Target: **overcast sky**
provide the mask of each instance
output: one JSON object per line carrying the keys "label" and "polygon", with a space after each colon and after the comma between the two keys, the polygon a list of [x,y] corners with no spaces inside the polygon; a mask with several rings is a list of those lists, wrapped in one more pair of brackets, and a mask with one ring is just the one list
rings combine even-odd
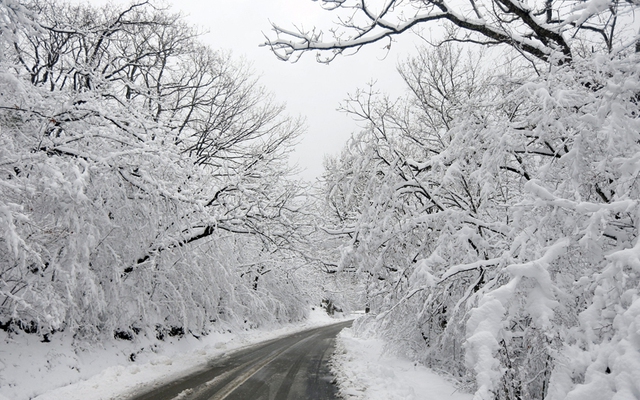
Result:
{"label": "overcast sky", "polygon": [[307,28],[335,18],[321,9],[318,2],[310,0],[170,0],[174,11],[180,10],[187,14],[187,20],[209,31],[202,39],[216,49],[230,49],[236,57],[244,57],[253,64],[255,70],[261,77],[261,82],[273,93],[280,102],[286,102],[289,114],[306,116],[308,130],[291,158],[306,170],[301,176],[311,180],[322,174],[322,162],[325,154],[337,154],[352,132],[359,129],[357,123],[347,116],[336,111],[341,101],[357,88],[363,88],[374,79],[380,89],[398,95],[405,89],[396,71],[398,60],[404,59],[414,47],[410,38],[401,38],[400,43],[393,43],[390,53],[383,48],[387,43],[374,44],[352,57],[339,57],[331,65],[318,64],[313,53],[305,54],[298,63],[292,64],[278,60],[266,47],[258,47],[265,40],[263,34],[271,35],[270,21],[286,27],[302,23]]}

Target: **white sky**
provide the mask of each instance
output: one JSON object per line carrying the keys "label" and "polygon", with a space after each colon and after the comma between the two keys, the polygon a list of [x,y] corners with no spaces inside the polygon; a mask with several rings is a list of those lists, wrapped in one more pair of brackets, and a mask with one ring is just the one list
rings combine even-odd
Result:
{"label": "white sky", "polygon": [[263,32],[270,35],[271,30],[270,21],[288,28],[295,24],[303,23],[306,28],[335,18],[320,8],[318,1],[306,0],[170,0],[173,10],[187,13],[187,20],[209,31],[202,39],[216,49],[230,49],[236,57],[244,57],[252,63],[263,84],[274,93],[278,101],[287,103],[288,114],[306,116],[308,129],[292,157],[292,161],[306,170],[300,175],[310,181],[321,175],[323,169],[322,164],[325,154],[337,154],[353,131],[359,130],[357,123],[336,109],[347,94],[365,86],[372,80],[376,80],[378,88],[392,94],[400,94],[404,89],[403,84],[396,71],[397,61],[406,57],[413,48],[412,38],[406,37],[393,44],[390,52],[382,48],[388,43],[374,44],[352,57],[339,57],[329,65],[317,64],[314,53],[305,54],[297,64],[280,61],[265,47],[258,47],[264,40]]}

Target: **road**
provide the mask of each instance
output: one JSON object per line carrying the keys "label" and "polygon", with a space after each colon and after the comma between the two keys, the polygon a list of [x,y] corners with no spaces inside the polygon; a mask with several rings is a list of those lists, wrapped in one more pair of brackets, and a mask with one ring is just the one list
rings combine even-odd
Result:
{"label": "road", "polygon": [[351,325],[351,320],[337,324],[316,328],[265,342],[225,355],[220,358],[210,361],[206,368],[196,373],[151,389],[145,393],[130,400],[266,400],[322,400],[337,399],[337,390],[328,366],[328,361],[333,353],[335,337],[340,330]]}

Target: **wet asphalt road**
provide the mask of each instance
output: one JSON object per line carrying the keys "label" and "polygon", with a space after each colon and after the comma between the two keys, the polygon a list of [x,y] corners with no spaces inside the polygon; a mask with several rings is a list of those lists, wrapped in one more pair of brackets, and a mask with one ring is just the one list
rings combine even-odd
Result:
{"label": "wet asphalt road", "polygon": [[351,325],[351,320],[341,323],[312,329],[269,341],[225,355],[210,362],[206,368],[191,375],[152,389],[147,393],[136,396],[130,400],[205,400],[322,400],[337,399],[337,389],[329,369],[328,362],[334,350],[334,339],[339,331]]}

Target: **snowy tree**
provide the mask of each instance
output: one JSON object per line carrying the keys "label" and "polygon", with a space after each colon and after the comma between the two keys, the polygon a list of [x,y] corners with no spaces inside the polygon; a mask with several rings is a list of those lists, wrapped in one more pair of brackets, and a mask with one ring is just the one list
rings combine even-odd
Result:
{"label": "snowy tree", "polygon": [[172,13],[146,1],[123,7],[109,5],[102,8],[38,0],[0,3],[2,52],[0,82],[0,169],[1,251],[0,256],[0,321],[4,329],[34,331],[45,337],[56,331],[72,332],[78,339],[112,335],[127,339],[142,331],[162,337],[168,332],[202,334],[221,322],[245,327],[303,318],[306,308],[295,269],[301,262],[298,246],[309,224],[305,220],[300,184],[288,178],[287,154],[302,129],[300,122],[284,115],[283,109],[253,77],[249,66],[225,53],[211,50],[198,42],[197,32]]}
{"label": "snowy tree", "polygon": [[[634,88],[619,97],[608,93],[607,87],[619,87],[620,83],[610,83],[595,91],[579,83],[590,66],[583,65],[577,74],[573,68],[533,82],[522,81],[511,94],[500,100],[501,93],[479,87],[478,96],[467,102],[436,142],[442,147],[421,144],[410,153],[416,135],[428,143],[430,129],[419,130],[417,124],[404,131],[396,121],[409,121],[411,117],[393,114],[406,107],[387,108],[386,100],[358,109],[381,109],[368,130],[355,137],[349,147],[349,158],[327,178],[335,184],[331,187],[366,184],[349,225],[336,224],[332,231],[345,234],[342,263],[362,272],[369,285],[372,309],[379,316],[375,323],[401,350],[432,365],[457,375],[475,371],[480,397],[537,398],[550,394],[555,378],[551,370],[561,364],[558,355],[587,344],[578,314],[585,320],[590,303],[598,298],[600,274],[609,269],[606,255],[617,249],[635,248],[635,223],[616,210],[609,221],[602,214],[618,190],[612,188],[625,167],[605,167],[602,160],[615,159],[622,162],[636,152],[635,145],[617,137],[635,133],[637,106]],[[632,305],[635,278],[615,277],[618,292],[632,297],[607,302],[621,307],[620,314]],[[616,118],[601,109],[612,105],[600,99],[614,97],[621,100]],[[608,139],[600,129],[614,119],[621,130]],[[626,71],[615,79],[630,82],[637,80],[637,72]],[[612,72],[592,71],[589,82]],[[332,205],[340,198],[334,188],[328,193]],[[615,66],[623,71],[634,62],[619,62]],[[605,116],[605,122],[590,121],[598,112]],[[353,164],[364,173],[355,179]],[[625,186],[623,193],[632,193],[635,189]],[[589,321],[604,327],[608,323]]]}
{"label": "snowy tree", "polygon": [[[266,43],[282,59],[296,60],[304,51],[319,51],[319,60],[326,62],[345,51],[390,38],[415,27],[447,21],[434,50],[423,49],[399,68],[409,90],[406,98],[390,99],[372,90],[362,90],[347,99],[344,110],[364,122],[364,131],[354,135],[339,157],[330,162],[325,176],[327,207],[333,210],[330,232],[343,240],[339,267],[356,270],[367,285],[374,317],[362,319],[357,325],[362,333],[373,327],[388,339],[394,349],[472,383],[478,399],[634,398],[640,390],[633,374],[638,370],[637,310],[638,304],[636,159],[639,106],[638,33],[631,19],[638,6],[632,2],[537,3],[385,1],[325,1],[324,7],[340,16],[338,24],[329,29],[331,37],[318,30],[288,30],[275,26],[276,37]],[[464,56],[471,43],[485,45],[477,55]],[[482,62],[482,52],[487,57],[501,62]],[[457,49],[452,42],[466,42]]]}

